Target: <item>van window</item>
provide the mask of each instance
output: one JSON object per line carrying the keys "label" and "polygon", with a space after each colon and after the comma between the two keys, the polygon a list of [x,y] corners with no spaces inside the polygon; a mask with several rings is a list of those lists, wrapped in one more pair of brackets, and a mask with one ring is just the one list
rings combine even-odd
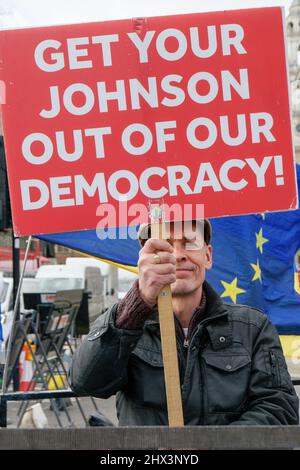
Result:
{"label": "van window", "polygon": [[39,278],[39,288],[40,292],[55,292],[64,290],[81,289],[84,287],[83,284],[83,280],[79,278]]}

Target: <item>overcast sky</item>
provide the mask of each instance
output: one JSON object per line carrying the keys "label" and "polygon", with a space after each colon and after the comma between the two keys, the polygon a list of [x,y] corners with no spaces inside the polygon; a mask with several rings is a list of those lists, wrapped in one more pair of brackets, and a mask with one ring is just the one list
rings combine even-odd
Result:
{"label": "overcast sky", "polygon": [[134,17],[139,16],[152,16],[196,12],[250,8],[269,6],[284,6],[287,12],[292,0],[0,0],[0,28],[8,28],[84,22]]}

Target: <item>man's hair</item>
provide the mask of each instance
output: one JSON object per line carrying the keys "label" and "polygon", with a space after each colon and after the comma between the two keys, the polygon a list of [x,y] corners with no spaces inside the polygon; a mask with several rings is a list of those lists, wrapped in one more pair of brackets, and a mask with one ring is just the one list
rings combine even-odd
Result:
{"label": "man's hair", "polygon": [[[203,226],[204,239],[205,242],[208,246],[211,242],[212,236],[212,228],[210,223],[208,219],[200,219],[202,220],[197,219],[192,221],[197,223],[197,225],[200,224],[201,229]],[[151,238],[151,226],[150,222],[145,224],[141,224],[139,229],[138,236],[141,246],[144,246],[145,242],[150,238]],[[169,223],[171,222],[166,222]]]}

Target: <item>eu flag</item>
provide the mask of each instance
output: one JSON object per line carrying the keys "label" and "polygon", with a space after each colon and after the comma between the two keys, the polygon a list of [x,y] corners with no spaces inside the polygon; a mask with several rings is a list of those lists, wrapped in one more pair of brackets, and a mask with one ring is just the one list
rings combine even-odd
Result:
{"label": "eu flag", "polygon": [[[235,217],[225,217],[211,220],[213,228],[213,269],[207,274],[207,279],[226,302],[245,304],[261,309],[268,315],[280,334],[300,334],[300,289],[298,285],[298,278],[295,274],[295,256],[300,247],[300,210]],[[300,165],[297,165],[297,173],[298,187],[300,187]]]}
{"label": "eu flag", "polygon": [[[245,304],[258,308],[266,313],[277,328],[280,334],[300,334],[300,287],[298,288],[295,273],[295,254],[300,248],[300,209],[293,211],[211,219],[213,230],[213,269],[207,273],[207,279],[226,302]],[[39,238],[71,248],[79,252],[122,265],[134,267],[137,265],[139,246],[138,241],[127,237],[128,229],[133,236],[134,228],[126,228],[122,227],[117,229],[109,229],[108,234],[116,235],[116,239],[112,239],[108,236],[106,240],[99,240],[95,230],[91,230],[39,236]],[[300,165],[297,165],[297,172],[298,188],[300,185]]]}

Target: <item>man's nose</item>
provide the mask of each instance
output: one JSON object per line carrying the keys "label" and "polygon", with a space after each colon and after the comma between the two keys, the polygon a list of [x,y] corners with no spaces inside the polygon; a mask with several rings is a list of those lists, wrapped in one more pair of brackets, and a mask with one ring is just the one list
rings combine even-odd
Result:
{"label": "man's nose", "polygon": [[174,249],[173,253],[175,257],[177,262],[182,261],[187,259],[186,252],[183,245],[181,243],[177,242],[176,241],[173,245],[173,249]]}

